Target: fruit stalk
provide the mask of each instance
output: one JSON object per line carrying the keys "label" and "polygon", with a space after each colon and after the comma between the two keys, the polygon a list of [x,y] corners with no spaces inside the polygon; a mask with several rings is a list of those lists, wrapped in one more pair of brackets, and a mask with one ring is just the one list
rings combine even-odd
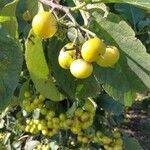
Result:
{"label": "fruit stalk", "polygon": [[39,0],[40,2],[46,5],[50,6],[54,9],[58,9],[66,13],[66,14],[70,13],[70,8],[65,6],[63,6],[59,4],[54,3],[53,1],[45,0]]}

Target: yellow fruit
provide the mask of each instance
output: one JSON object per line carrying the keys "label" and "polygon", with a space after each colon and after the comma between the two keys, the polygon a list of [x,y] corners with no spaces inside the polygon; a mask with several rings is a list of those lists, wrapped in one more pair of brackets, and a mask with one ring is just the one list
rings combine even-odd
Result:
{"label": "yellow fruit", "polygon": [[69,68],[71,64],[75,58],[74,55],[75,57],[76,50],[72,49],[74,50],[71,50],[65,51],[65,47],[66,49],[69,48],[67,49],[72,48],[72,43],[69,43],[67,44],[62,48],[58,57],[58,61],[60,66],[64,69],[69,69]]}
{"label": "yellow fruit", "polygon": [[57,23],[55,18],[53,14],[49,12],[48,12],[44,11],[46,12],[41,12],[39,13],[35,16],[34,17],[32,23],[33,32],[37,35],[42,38],[49,38],[51,37],[56,33],[57,29]]}
{"label": "yellow fruit", "polygon": [[99,56],[104,54],[105,52],[106,47],[105,45],[99,38],[95,37],[95,38],[90,39],[85,42],[82,46],[81,50],[81,54],[84,60],[88,61],[86,62],[91,62],[96,61]]}
{"label": "yellow fruit", "polygon": [[106,48],[106,51],[104,55],[103,56],[99,56],[96,62],[97,62],[97,64],[103,67],[108,67],[112,66],[117,63],[117,62],[119,59],[120,55],[118,49],[115,47],[110,47]]}
{"label": "yellow fruit", "polygon": [[93,70],[93,67],[91,63],[89,63],[82,59],[77,59],[75,60],[71,63],[70,68],[71,74],[75,77],[79,79],[83,79],[88,77],[92,74]]}

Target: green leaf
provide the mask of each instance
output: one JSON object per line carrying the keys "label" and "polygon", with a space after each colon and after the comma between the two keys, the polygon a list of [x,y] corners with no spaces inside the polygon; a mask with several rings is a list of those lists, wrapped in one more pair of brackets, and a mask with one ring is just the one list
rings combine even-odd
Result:
{"label": "green leaf", "polygon": [[140,145],[138,141],[134,138],[125,138],[124,141],[124,146],[125,150],[143,150],[143,149]]}
{"label": "green leaf", "polygon": [[89,4],[86,6],[86,10],[87,8],[90,13],[96,11],[100,13],[105,17],[108,15],[109,11],[107,6],[103,3],[99,2],[100,3],[93,4]]}
{"label": "green leaf", "polygon": [[42,44],[42,40],[38,37],[32,33],[32,30],[29,34],[28,39],[26,43],[26,47],[25,56],[27,67],[29,71],[31,78],[32,79],[37,90],[39,92],[44,96],[54,101],[60,101],[64,99],[64,96],[60,93],[56,87],[53,79],[48,68],[44,54]]}
{"label": "green leaf", "polygon": [[0,10],[0,22],[5,30],[7,31],[9,35],[15,38],[18,38],[18,27],[17,20],[15,15],[16,11],[16,7],[18,3],[18,0],[14,0],[13,2],[7,4],[1,9]]}
{"label": "green leaf", "polygon": [[101,0],[105,3],[126,3],[131,4],[136,6],[141,7],[145,9],[150,11],[150,2],[147,0]]}
{"label": "green leaf", "polygon": [[33,1],[29,0],[25,0],[26,8],[29,12],[32,17],[34,17],[38,12],[38,1],[36,0],[31,0]]}
{"label": "green leaf", "polygon": [[144,10],[138,8],[134,6],[127,4],[115,4],[115,6],[114,6],[116,11],[120,13],[119,14],[125,17],[133,26],[135,31],[136,31],[136,27],[137,23],[139,23],[143,18],[144,20],[145,14]]}
{"label": "green leaf", "polygon": [[21,87],[20,89],[19,96],[19,102],[20,102],[25,99],[25,94],[24,96],[25,92],[30,91],[29,86],[29,80],[25,82],[24,82]]}
{"label": "green leaf", "polygon": [[98,103],[102,108],[108,112],[112,113],[116,115],[120,115],[123,111],[123,105],[120,105],[122,104],[118,102],[113,99],[113,98],[106,94],[103,94],[98,97],[99,102]]}
{"label": "green leaf", "polygon": [[100,93],[101,89],[101,87],[99,83],[93,75],[89,77],[86,79],[77,79],[72,76],[69,70],[62,69],[58,63],[58,58],[59,52],[63,46],[67,43],[69,43],[64,40],[63,42],[62,39],[57,39],[59,38],[55,37],[51,39],[49,44],[48,51],[49,66],[52,70],[52,72],[56,81],[58,85],[66,95],[73,99],[77,98],[82,99],[80,98],[95,97]]}
{"label": "green leaf", "polygon": [[22,56],[21,51],[17,43],[3,30],[1,26],[0,27],[0,110],[4,109],[10,102],[11,100],[11,96],[12,96],[14,91],[17,86],[19,80],[19,76],[21,71],[22,65]]}
{"label": "green leaf", "polygon": [[108,18],[106,19],[102,18],[98,13],[94,13],[96,14],[93,14],[94,18],[92,23],[90,29],[96,33],[99,37],[103,38],[108,45],[114,45],[119,48],[120,54],[120,58],[118,64],[113,67],[109,68],[105,68],[99,67],[97,64],[95,71],[96,69],[95,73],[97,77],[100,82],[104,83],[103,87],[109,95],[111,95],[114,99],[118,100],[124,104],[127,105],[131,105],[135,97],[137,92],[142,92],[150,88],[150,55],[147,53],[145,48],[139,40],[135,38],[135,33],[125,21],[120,21],[116,19],[115,15],[108,16]]}
{"label": "green leaf", "polygon": [[6,5],[8,3],[12,2],[14,0],[1,0],[0,3],[0,9]]}

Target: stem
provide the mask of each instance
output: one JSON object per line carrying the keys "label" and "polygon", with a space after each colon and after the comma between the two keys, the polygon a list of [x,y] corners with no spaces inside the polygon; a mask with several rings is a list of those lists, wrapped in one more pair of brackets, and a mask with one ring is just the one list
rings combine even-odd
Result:
{"label": "stem", "polygon": [[85,6],[88,5],[84,2],[82,3],[77,6],[71,8],[71,11],[76,11],[81,9]]}
{"label": "stem", "polygon": [[70,18],[74,25],[74,26],[78,25],[78,24],[74,18],[71,13],[69,13],[67,14],[69,18]]}
{"label": "stem", "polygon": [[87,16],[88,18],[88,12],[86,12],[82,10],[81,10],[84,6],[88,5],[84,2],[80,4],[81,3],[77,0],[73,0],[76,5],[76,7],[73,7],[77,9],[75,10],[79,10],[81,14],[84,21],[84,25],[87,26],[88,25],[88,21]]}
{"label": "stem", "polygon": [[97,108],[97,105],[94,100],[90,97],[88,97],[88,99],[94,106],[94,108]]}
{"label": "stem", "polygon": [[73,41],[73,44],[74,46],[76,42],[78,37],[78,31],[79,30],[75,29],[75,37]]}
{"label": "stem", "polygon": [[79,26],[79,28],[93,37],[96,37],[96,34],[89,30],[84,28],[84,27]]}
{"label": "stem", "polygon": [[63,6],[59,4],[57,4],[51,1],[47,0],[39,0],[40,2],[51,7],[53,8],[51,9],[57,9],[62,11],[66,13],[67,15],[70,11],[70,8],[65,6]]}

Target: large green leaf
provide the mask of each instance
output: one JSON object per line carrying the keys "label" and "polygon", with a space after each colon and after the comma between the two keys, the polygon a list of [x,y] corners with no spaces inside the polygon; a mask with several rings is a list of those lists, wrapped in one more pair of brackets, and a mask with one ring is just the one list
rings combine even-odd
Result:
{"label": "large green leaf", "polygon": [[127,138],[127,136],[124,140],[124,144],[125,150],[143,150],[143,149],[140,145],[138,141],[134,138]]}
{"label": "large green leaf", "polygon": [[18,38],[18,26],[16,16],[15,17],[17,2],[18,4],[18,0],[14,0],[13,2],[7,4],[1,9],[0,10],[0,23],[2,23],[2,24],[5,29],[9,34],[11,36],[15,38]]}
{"label": "large green leaf", "polygon": [[98,83],[96,79],[93,75],[89,77],[86,79],[77,79],[72,76],[69,70],[62,69],[59,65],[58,62],[58,57],[60,49],[66,44],[65,39],[64,41],[55,37],[50,41],[49,46],[48,53],[49,63],[50,69],[51,67],[53,72],[54,78],[55,78],[57,82],[59,87],[62,89],[65,94],[73,99],[76,98],[82,98],[93,97],[97,96],[100,92],[101,91],[101,87],[99,83]]}
{"label": "large green leaf", "polygon": [[51,75],[47,65],[43,50],[42,44],[42,40],[38,37],[32,33],[32,30],[29,34],[28,41],[27,39],[26,46],[25,57],[27,66],[31,77],[34,83],[36,88],[41,94],[47,98],[48,98],[54,101],[59,101],[64,99],[64,96],[59,92],[54,83],[54,81]]}
{"label": "large green leaf", "polygon": [[12,2],[14,0],[1,0],[0,3],[0,9],[6,5],[8,3]]}
{"label": "large green leaf", "polygon": [[35,0],[30,1],[32,0],[27,0],[25,1],[26,7],[26,9],[29,11],[31,16],[34,17],[38,12],[38,2],[39,1]]}
{"label": "large green leaf", "polygon": [[15,89],[19,80],[19,76],[21,71],[22,65],[22,58],[21,51],[19,48],[19,47],[15,41],[3,30],[1,26],[0,27],[0,109],[2,109],[7,105],[8,105],[11,99],[11,95],[12,96]]}
{"label": "large green leaf", "polygon": [[97,101],[99,107],[100,106],[101,107],[108,112],[112,113],[116,115],[120,115],[123,111],[123,105],[120,103],[114,100],[113,98],[106,94],[101,94],[98,98],[98,103]]}
{"label": "large green leaf", "polygon": [[136,26],[140,21],[144,19],[145,15],[145,13],[143,9],[140,9],[132,5],[122,3],[120,4],[115,4],[114,7],[117,12],[119,12],[120,15],[124,17],[133,25],[134,29],[135,32],[136,30]]}
{"label": "large green leaf", "polygon": [[103,83],[104,83],[103,87],[108,93],[110,95],[115,99],[120,101],[124,104],[127,105],[131,105],[135,97],[137,92],[141,92],[149,88],[150,88],[150,55],[147,53],[145,48],[139,40],[135,38],[135,33],[125,21],[120,21],[113,15],[107,17],[109,18],[106,19],[102,18],[98,13],[94,13],[93,16],[94,18],[92,23],[91,24],[91,30],[95,31],[98,36],[104,39],[107,44],[110,45],[114,45],[118,47],[120,51],[121,56],[119,61],[117,65],[111,68],[102,68],[98,66],[96,66],[97,68],[95,72],[96,75],[99,80]]}
{"label": "large green leaf", "polygon": [[148,0],[101,0],[105,3],[126,3],[138,6],[139,7],[141,7],[145,9],[150,11],[150,1]]}

